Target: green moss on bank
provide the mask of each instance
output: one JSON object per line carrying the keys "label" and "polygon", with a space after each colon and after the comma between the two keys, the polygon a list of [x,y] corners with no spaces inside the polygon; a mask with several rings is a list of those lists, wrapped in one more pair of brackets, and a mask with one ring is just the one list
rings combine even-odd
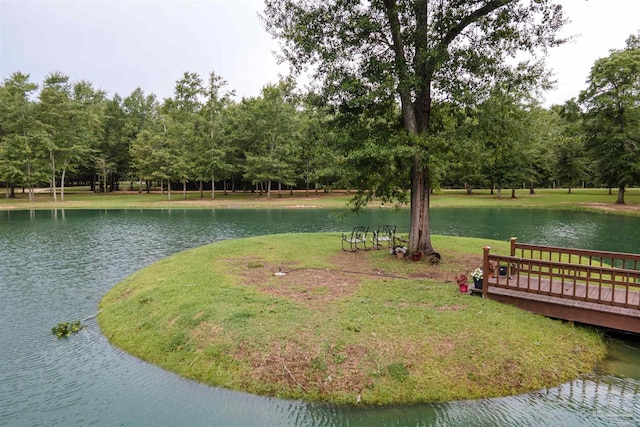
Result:
{"label": "green moss on bank", "polygon": [[[204,383],[263,395],[352,404],[389,404],[446,401],[517,394],[563,383],[591,370],[605,354],[605,347],[598,333],[542,317],[509,306],[460,293],[452,277],[479,267],[482,245],[490,244],[495,252],[507,253],[506,242],[434,236],[434,244],[443,256],[443,263],[438,266],[398,260],[384,251],[344,253],[340,250],[340,236],[331,234],[265,236],[220,242],[172,256],[132,275],[109,292],[100,303],[99,323],[110,341],[131,354],[179,374]],[[285,276],[273,275],[281,268]]]}

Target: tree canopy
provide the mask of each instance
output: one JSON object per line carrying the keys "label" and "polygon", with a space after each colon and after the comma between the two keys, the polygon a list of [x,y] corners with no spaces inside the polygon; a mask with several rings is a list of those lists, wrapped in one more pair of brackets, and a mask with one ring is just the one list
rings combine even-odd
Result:
{"label": "tree canopy", "polygon": [[[282,54],[298,72],[308,72],[314,78],[327,101],[344,109],[359,111],[395,104],[399,99],[404,145],[411,148],[411,154],[403,160],[410,170],[411,216],[410,249],[433,252],[430,236],[429,195],[432,188],[432,166],[440,153],[430,147],[436,132],[432,124],[434,106],[445,102],[460,105],[473,105],[482,102],[496,85],[500,84],[521,90],[532,90],[546,83],[542,59],[547,49],[562,42],[555,35],[565,22],[561,6],[550,0],[523,1],[509,0],[443,1],[415,0],[375,0],[366,2],[337,0],[267,0],[264,16],[268,31],[282,41]],[[379,185],[387,180],[367,183],[381,197],[394,197],[393,190]]]}
{"label": "tree canopy", "polygon": [[586,109],[585,126],[587,137],[587,147],[594,154],[598,171],[602,178],[608,185],[618,187],[618,196],[617,203],[624,203],[624,192],[626,187],[640,178],[640,33],[629,37],[624,49],[611,51],[608,57],[597,60],[591,70],[588,80],[588,88],[580,94],[580,100]]}
{"label": "tree canopy", "polygon": [[[367,57],[364,47],[361,56],[334,61],[352,74],[323,75],[320,66],[331,67],[317,58],[299,63],[314,68],[321,85],[302,92],[290,77],[265,85],[259,95],[236,101],[223,78],[212,71],[207,79],[188,71],[176,81],[174,96],[161,101],[137,87],[130,95],[108,97],[89,83],[53,71],[39,85],[30,81],[28,74],[15,73],[0,84],[0,181],[7,189],[7,197],[15,197],[15,186],[22,186],[33,200],[33,187],[49,185],[53,199],[63,201],[65,185],[89,185],[91,190],[109,192],[127,184],[132,191],[137,180],[139,191],[157,189],[171,197],[171,190],[198,189],[202,198],[206,187],[214,198],[215,189],[252,191],[270,197],[275,184],[280,197],[282,188],[331,191],[335,189],[355,190],[352,208],[357,209],[373,199],[406,203],[411,195],[413,250],[430,250],[429,205],[430,192],[443,188],[466,188],[470,195],[474,188],[510,188],[513,198],[517,187],[560,186],[571,189],[577,185],[619,187],[618,202],[623,202],[624,188],[640,183],[640,71],[639,36],[630,36],[625,49],[615,50],[595,63],[586,89],[577,100],[543,109],[532,92],[545,76],[539,62],[506,66],[503,52],[483,56],[478,66],[495,68],[488,76],[454,69],[464,76],[448,76],[449,58],[433,70],[428,87],[417,85],[421,78],[414,53],[416,43],[410,41],[403,50],[412,79],[399,80],[392,34],[388,33],[387,64],[379,60],[379,80],[370,79],[357,64],[372,64],[377,54]],[[371,3],[365,7],[337,1],[332,3],[303,2],[303,6],[325,8],[336,17],[340,8],[365,16],[393,2]],[[542,13],[542,1],[523,8],[508,2],[483,17],[474,15],[477,21],[507,19],[516,11]],[[415,37],[416,3],[397,2],[397,14],[404,29],[403,37]],[[445,6],[467,10],[457,4],[441,2],[430,11],[429,27],[447,16]],[[423,89],[429,92],[428,128],[419,127],[420,95]],[[390,25],[388,10],[382,8],[370,30],[382,31]],[[461,54],[457,46],[473,39],[464,35],[463,40],[452,40],[446,55]],[[402,104],[402,84],[409,85],[410,104]],[[557,41],[536,39],[541,44],[529,46],[540,51]],[[469,86],[459,92],[451,82],[465,80]],[[413,112],[415,129],[405,119],[407,108]],[[381,40],[382,34],[365,33],[370,39]],[[292,41],[294,47],[306,39]],[[331,42],[340,45],[337,35]],[[458,61],[470,60],[463,55]]]}

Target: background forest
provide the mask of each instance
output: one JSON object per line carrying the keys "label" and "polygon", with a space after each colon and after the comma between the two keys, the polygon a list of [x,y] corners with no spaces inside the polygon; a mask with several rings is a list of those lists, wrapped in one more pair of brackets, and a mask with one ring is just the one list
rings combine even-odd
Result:
{"label": "background forest", "polygon": [[[200,190],[202,197],[216,197],[212,189],[228,191],[252,190],[271,198],[273,192],[294,189],[316,190],[355,189],[366,198],[384,182],[386,194],[397,196],[410,187],[410,177],[400,109],[397,102],[359,103],[334,103],[311,90],[299,90],[291,78],[263,87],[260,96],[237,101],[223,78],[212,71],[209,77],[187,72],[175,83],[174,97],[161,100],[139,88],[124,98],[116,94],[111,98],[88,82],[53,72],[41,83],[32,82],[28,74],[16,73],[3,81],[0,90],[0,181],[7,189],[7,197],[14,196],[16,188],[24,188],[32,199],[34,187],[58,188],[51,196],[64,201],[64,188],[73,185],[89,185],[93,191],[149,190],[174,191]],[[534,94],[496,85],[488,95],[469,105],[443,100],[434,104],[432,114],[433,136],[428,141],[433,186],[451,188],[495,188],[497,193],[518,188],[555,187],[601,186],[618,189],[618,202],[624,203],[624,188],[638,184],[640,177],[640,38],[631,35],[625,48],[595,62],[584,92],[564,104],[543,108]]]}

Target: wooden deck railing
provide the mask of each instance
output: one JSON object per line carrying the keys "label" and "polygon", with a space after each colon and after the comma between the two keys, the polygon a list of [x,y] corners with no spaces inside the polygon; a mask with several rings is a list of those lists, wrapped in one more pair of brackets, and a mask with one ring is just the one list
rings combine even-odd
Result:
{"label": "wooden deck railing", "polygon": [[513,236],[510,241],[510,255],[525,258],[553,261],[554,259],[559,262],[615,267],[632,270],[640,270],[640,255],[605,251],[598,251],[537,245],[517,243],[517,239]]}
{"label": "wooden deck railing", "polygon": [[[494,287],[581,301],[627,308],[640,309],[640,255],[584,250],[525,244],[517,244],[514,237],[511,241],[511,256],[490,255],[490,247],[484,247],[483,272],[483,296],[487,296],[490,287]],[[619,269],[616,265],[624,266]]]}

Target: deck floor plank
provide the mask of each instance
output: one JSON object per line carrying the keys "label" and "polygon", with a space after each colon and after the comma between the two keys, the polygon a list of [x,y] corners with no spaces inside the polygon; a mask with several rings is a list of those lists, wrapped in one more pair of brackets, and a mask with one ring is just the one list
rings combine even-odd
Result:
{"label": "deck floor plank", "polygon": [[500,276],[490,279],[487,291],[489,295],[503,295],[526,300],[530,300],[575,309],[587,310],[597,315],[598,312],[609,315],[615,315],[635,319],[640,323],[640,292],[637,288],[618,285],[612,288],[607,286],[600,286],[592,284],[587,285],[567,280],[550,281],[549,278],[542,278],[532,277],[525,274],[517,274],[510,276]]}

